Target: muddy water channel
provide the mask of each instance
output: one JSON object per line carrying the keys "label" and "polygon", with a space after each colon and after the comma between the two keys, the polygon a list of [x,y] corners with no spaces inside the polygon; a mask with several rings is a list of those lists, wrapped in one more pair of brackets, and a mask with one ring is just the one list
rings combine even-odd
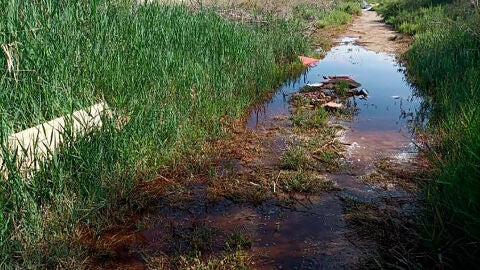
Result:
{"label": "muddy water channel", "polygon": [[[405,80],[403,69],[393,55],[371,52],[356,44],[354,39],[344,37],[323,59],[296,80],[286,82],[269,101],[252,111],[247,123],[247,133],[255,134],[251,148],[262,148],[262,153],[250,158],[235,157],[219,163],[215,170],[218,175],[235,175],[224,181],[238,181],[248,175],[253,177],[246,179],[249,189],[264,192],[260,187],[266,182],[256,181],[255,178],[279,178],[276,168],[279,156],[296,140],[292,127],[289,98],[307,84],[325,81],[323,76],[338,75],[349,75],[369,92],[367,98],[352,97],[347,102],[352,114],[348,117],[332,118],[330,123],[346,127],[338,132],[338,138],[345,147],[341,156],[342,165],[335,170],[325,170],[322,177],[332,182],[334,188],[308,194],[290,196],[288,201],[277,198],[243,200],[231,195],[211,199],[212,190],[220,190],[217,183],[214,188],[200,181],[189,186],[179,194],[159,196],[160,204],[154,213],[138,224],[139,232],[124,237],[129,239],[115,251],[113,262],[100,263],[105,268],[117,266],[120,260],[120,268],[170,268],[167,258],[175,258],[194,255],[207,260],[231,249],[234,244],[247,250],[249,267],[255,269],[325,269],[356,268],[376,246],[367,239],[355,236],[345,217],[346,210],[352,202],[368,203],[383,207],[389,204],[405,213],[414,211],[412,200],[416,193],[393,183],[381,183],[364,181],[369,175],[378,173],[375,163],[383,158],[387,158],[397,164],[408,162],[416,154],[412,141],[412,129],[421,100],[413,95],[413,90]],[[275,185],[267,189],[275,193]],[[174,268],[183,268],[177,264]]]}

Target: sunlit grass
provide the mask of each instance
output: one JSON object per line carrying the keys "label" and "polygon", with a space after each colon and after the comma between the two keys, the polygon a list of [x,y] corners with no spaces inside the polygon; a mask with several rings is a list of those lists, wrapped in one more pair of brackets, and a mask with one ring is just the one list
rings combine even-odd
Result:
{"label": "sunlit grass", "polygon": [[423,95],[432,102],[425,104],[431,112],[429,128],[437,143],[424,150],[438,168],[438,172],[427,185],[426,192],[429,212],[425,224],[424,236],[436,254],[434,258],[442,264],[458,267],[463,264],[465,268],[478,266],[480,247],[480,157],[480,116],[480,42],[479,29],[480,13],[478,5],[473,1],[443,1],[384,0],[385,4],[380,9],[387,21],[394,24],[399,30],[416,34],[406,57],[409,75],[415,82]]}
{"label": "sunlit grass", "polygon": [[122,213],[141,207],[143,203],[135,188],[139,181],[148,180],[162,164],[174,161],[179,162],[206,141],[222,135],[225,125],[242,114],[246,108],[262,98],[285,78],[292,66],[283,67],[296,60],[296,56],[306,50],[306,42],[299,32],[294,22],[272,19],[260,26],[255,24],[243,25],[229,22],[210,11],[199,10],[194,13],[184,6],[165,7],[154,4],[132,6],[130,1],[15,1],[1,0],[0,44],[5,45],[13,59],[14,68],[9,70],[4,64],[8,54],[3,52],[0,85],[0,137],[3,143],[8,135],[103,100],[112,108],[115,117],[105,120],[101,130],[90,133],[74,142],[67,140],[64,147],[53,155],[51,160],[42,164],[39,171],[32,178],[24,179],[17,170],[15,158],[3,147],[4,166],[8,171],[8,179],[0,178],[0,268],[18,267],[23,268],[72,268],[85,251],[76,241],[82,236],[76,232],[80,225],[92,227],[97,234],[114,220],[122,217]]}

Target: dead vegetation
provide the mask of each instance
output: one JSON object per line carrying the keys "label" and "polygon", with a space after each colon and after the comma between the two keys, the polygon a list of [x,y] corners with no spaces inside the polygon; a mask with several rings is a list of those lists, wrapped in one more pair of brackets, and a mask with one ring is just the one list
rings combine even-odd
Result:
{"label": "dead vegetation", "polygon": [[421,184],[428,179],[427,168],[430,168],[430,162],[424,155],[409,155],[406,152],[405,154],[394,156],[381,158],[375,161],[373,170],[368,174],[362,177],[362,181],[367,184],[376,186],[386,190],[392,190],[390,189],[400,188],[405,190],[416,191],[420,188]]}
{"label": "dead vegetation", "polygon": [[334,1],[325,1],[303,0],[294,1],[282,0],[196,0],[182,2],[186,3],[190,3],[196,6],[211,7],[220,8],[224,10],[229,10],[233,12],[244,11],[248,11],[260,14],[271,14],[279,17],[288,18],[292,17],[298,8],[304,6],[311,6],[326,11],[331,10],[334,6]]}
{"label": "dead vegetation", "polygon": [[423,265],[428,265],[432,269],[440,269],[438,263],[442,259],[434,257],[434,254],[430,253],[428,248],[423,247],[422,237],[418,232],[418,217],[414,214],[416,210],[412,209],[408,211],[399,211],[402,207],[398,205],[398,201],[392,200],[388,200],[383,204],[379,205],[347,199],[344,202],[344,217],[351,231],[348,235],[349,240],[357,245],[360,250],[365,254],[364,258],[357,267],[364,269],[421,269]]}

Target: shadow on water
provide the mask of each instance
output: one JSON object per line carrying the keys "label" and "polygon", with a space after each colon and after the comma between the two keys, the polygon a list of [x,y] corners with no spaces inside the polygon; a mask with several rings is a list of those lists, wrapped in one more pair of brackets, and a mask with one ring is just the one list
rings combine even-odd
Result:
{"label": "shadow on water", "polygon": [[[365,167],[375,159],[390,154],[416,151],[412,145],[412,126],[420,106],[421,99],[415,96],[413,89],[406,81],[403,68],[392,55],[369,51],[355,44],[353,39],[344,38],[316,65],[310,68],[299,78],[286,82],[269,101],[253,111],[247,123],[247,128],[255,130],[264,130],[279,124],[277,117],[290,115],[288,102],[290,95],[309,83],[318,83],[324,81],[323,76],[336,75],[349,75],[370,93],[366,100],[356,99],[352,100],[358,109],[352,120],[341,123],[349,128],[342,133],[342,140],[351,144],[346,155],[354,166],[347,170],[327,175],[343,190],[303,198],[304,203],[291,207],[282,206],[273,201],[268,201],[256,206],[236,203],[224,198],[216,202],[208,201],[204,185],[197,185],[188,190],[191,199],[182,207],[175,207],[161,202],[149,226],[139,233],[143,245],[149,250],[171,257],[177,254],[187,254],[194,243],[189,234],[193,232],[213,242],[204,247],[203,253],[216,253],[224,247],[229,235],[240,232],[251,238],[251,251],[256,269],[327,269],[350,268],[360,260],[362,253],[356,245],[345,236],[348,229],[343,217],[344,199],[349,198],[368,202],[375,201],[380,202],[389,196],[398,198],[410,196],[401,190],[388,191],[363,184],[358,181],[358,177],[365,174]],[[140,270],[146,266],[143,260],[138,258],[138,253],[130,250],[126,260],[137,264]],[[215,237],[210,240],[208,233],[212,233]],[[181,198],[171,198],[168,200],[178,200]]]}

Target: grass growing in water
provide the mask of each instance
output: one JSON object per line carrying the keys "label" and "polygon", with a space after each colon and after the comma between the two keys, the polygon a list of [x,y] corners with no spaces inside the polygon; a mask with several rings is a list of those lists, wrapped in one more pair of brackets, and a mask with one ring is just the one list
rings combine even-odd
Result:
{"label": "grass growing in water", "polygon": [[281,156],[279,160],[279,166],[281,169],[292,170],[300,170],[303,168],[307,168],[311,167],[311,163],[307,157],[306,156],[303,149],[301,147],[295,146],[289,146]]}
{"label": "grass growing in water", "polygon": [[478,3],[471,1],[437,1],[388,0],[380,9],[388,22],[393,23],[399,30],[416,34],[410,49],[405,56],[408,63],[408,73],[419,87],[421,93],[431,98],[431,104],[426,104],[431,109],[430,126],[438,145],[425,149],[437,166],[439,170],[426,187],[426,197],[429,204],[429,218],[425,226],[424,235],[435,254],[434,260],[448,267],[475,267],[479,264],[480,244],[480,184],[478,180],[480,175],[480,136],[480,102],[479,98],[480,86],[480,12]]}
{"label": "grass growing in water", "polygon": [[41,170],[29,179],[23,179],[15,168],[15,158],[2,148],[5,165],[9,172],[8,179],[0,179],[0,268],[19,267],[71,268],[79,265],[85,250],[77,245],[81,225],[92,227],[98,234],[113,219],[121,219],[124,212],[141,207],[142,203],[134,188],[139,182],[150,179],[160,165],[173,161],[177,162],[201,146],[203,142],[221,134],[223,125],[243,113],[244,109],[259,99],[283,79],[286,71],[279,65],[293,61],[298,54],[306,50],[306,43],[293,23],[284,21],[270,20],[267,25],[239,25],[228,22],[210,11],[191,12],[184,6],[166,7],[153,4],[132,6],[129,1],[13,1],[1,0],[0,43],[8,47],[15,60],[15,68],[9,71],[3,68],[0,83],[0,138],[4,141],[9,134],[87,106],[104,99],[120,115],[130,119],[122,129],[118,131],[116,120],[105,119],[102,131],[89,134],[76,142],[67,142],[68,147],[55,154],[52,160],[41,165]]}
{"label": "grass growing in water", "polygon": [[312,129],[324,127],[327,125],[328,114],[324,108],[317,108],[313,110],[308,109],[300,107],[293,113],[291,117],[292,123],[294,128],[303,129]]}
{"label": "grass growing in water", "polygon": [[279,177],[279,187],[289,194],[291,192],[309,194],[320,191],[329,191],[336,190],[336,188],[332,182],[319,175],[316,171],[300,170],[295,171],[283,171]]}

